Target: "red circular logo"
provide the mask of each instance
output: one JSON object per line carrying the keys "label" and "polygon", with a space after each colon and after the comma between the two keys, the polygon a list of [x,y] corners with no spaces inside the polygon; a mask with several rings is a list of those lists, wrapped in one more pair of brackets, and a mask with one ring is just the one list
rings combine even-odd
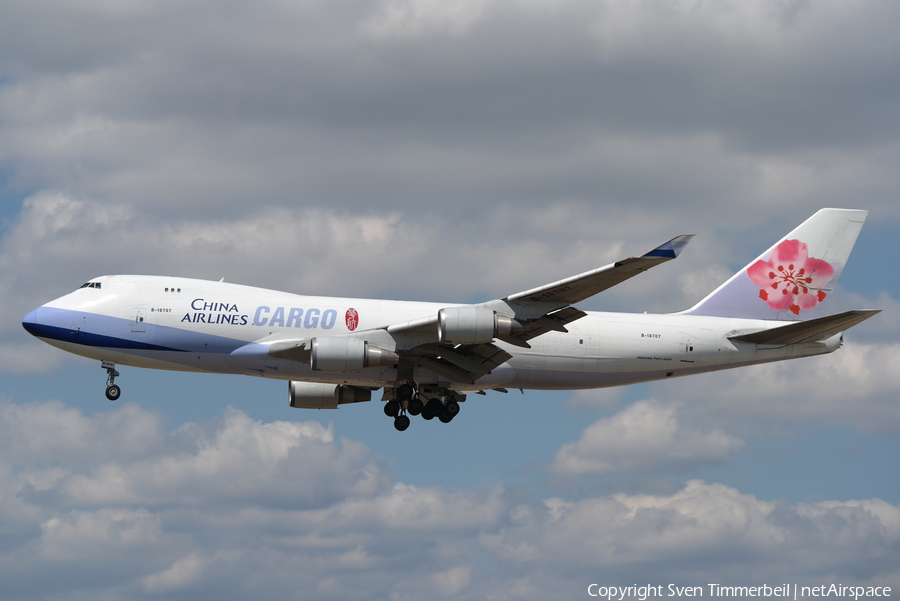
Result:
{"label": "red circular logo", "polygon": [[357,311],[353,308],[349,308],[345,314],[345,322],[348,330],[353,331],[358,327],[359,321],[359,316]]}

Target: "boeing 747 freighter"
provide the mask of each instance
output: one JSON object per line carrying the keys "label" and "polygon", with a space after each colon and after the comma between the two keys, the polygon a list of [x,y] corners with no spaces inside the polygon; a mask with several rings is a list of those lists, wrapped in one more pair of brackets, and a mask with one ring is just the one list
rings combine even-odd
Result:
{"label": "boeing 747 freighter", "polygon": [[114,401],[120,397],[118,365],[170,370],[238,374],[287,380],[291,407],[322,409],[371,400],[373,392],[383,388],[384,410],[399,431],[409,428],[411,415],[450,423],[468,394],[513,389],[584,389],[617,386],[828,353],[842,346],[842,332],[879,311],[851,311],[822,316],[868,212],[860,210],[822,209],[695,305],[681,313],[655,315],[582,311],[575,305],[657,265],[676,258],[693,236],[679,235],[647,253],[542,286],[483,303],[455,304],[306,296],[221,282],[160,276],[114,275],[93,278],[78,289],[32,311],[23,320],[24,329],[40,339],[66,351],[98,360],[107,373],[106,397]]}

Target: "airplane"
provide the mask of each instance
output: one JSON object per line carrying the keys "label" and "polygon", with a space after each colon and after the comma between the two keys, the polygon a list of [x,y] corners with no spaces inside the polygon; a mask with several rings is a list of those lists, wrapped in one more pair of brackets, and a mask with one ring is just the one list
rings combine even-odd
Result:
{"label": "airplane", "polygon": [[877,314],[877,310],[857,310],[822,316],[867,215],[867,210],[822,209],[689,309],[671,314],[640,314],[582,311],[574,305],[679,255],[694,235],[680,235],[646,253],[548,284],[482,303],[462,304],[306,296],[229,283],[166,276],[118,275],[95,277],[76,290],[31,311],[23,320],[24,329],[43,341],[68,352],[98,360],[107,373],[106,397],[113,401],[120,397],[118,365],[182,371],[236,374],[287,380],[291,408],[336,409],[339,405],[370,401],[373,392],[383,388],[384,411],[399,432],[408,429],[411,415],[450,423],[468,394],[517,389],[567,390],[611,387],[829,353],[843,345],[843,331]]}

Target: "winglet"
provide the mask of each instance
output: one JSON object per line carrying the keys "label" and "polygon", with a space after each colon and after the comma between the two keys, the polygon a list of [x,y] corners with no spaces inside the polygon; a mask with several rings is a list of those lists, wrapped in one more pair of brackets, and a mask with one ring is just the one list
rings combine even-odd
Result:
{"label": "winglet", "polygon": [[674,238],[645,254],[640,258],[664,258],[673,259],[677,257],[694,236],[693,233],[688,235],[681,235]]}

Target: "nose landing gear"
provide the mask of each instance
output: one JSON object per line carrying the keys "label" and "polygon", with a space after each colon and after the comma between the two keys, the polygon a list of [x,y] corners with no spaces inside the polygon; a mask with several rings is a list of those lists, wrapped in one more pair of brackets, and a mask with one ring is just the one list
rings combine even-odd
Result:
{"label": "nose landing gear", "polygon": [[108,376],[105,394],[109,401],[117,401],[121,394],[121,388],[115,384],[115,378],[119,376],[119,372],[115,368],[115,362],[103,361],[101,367],[107,371]]}

